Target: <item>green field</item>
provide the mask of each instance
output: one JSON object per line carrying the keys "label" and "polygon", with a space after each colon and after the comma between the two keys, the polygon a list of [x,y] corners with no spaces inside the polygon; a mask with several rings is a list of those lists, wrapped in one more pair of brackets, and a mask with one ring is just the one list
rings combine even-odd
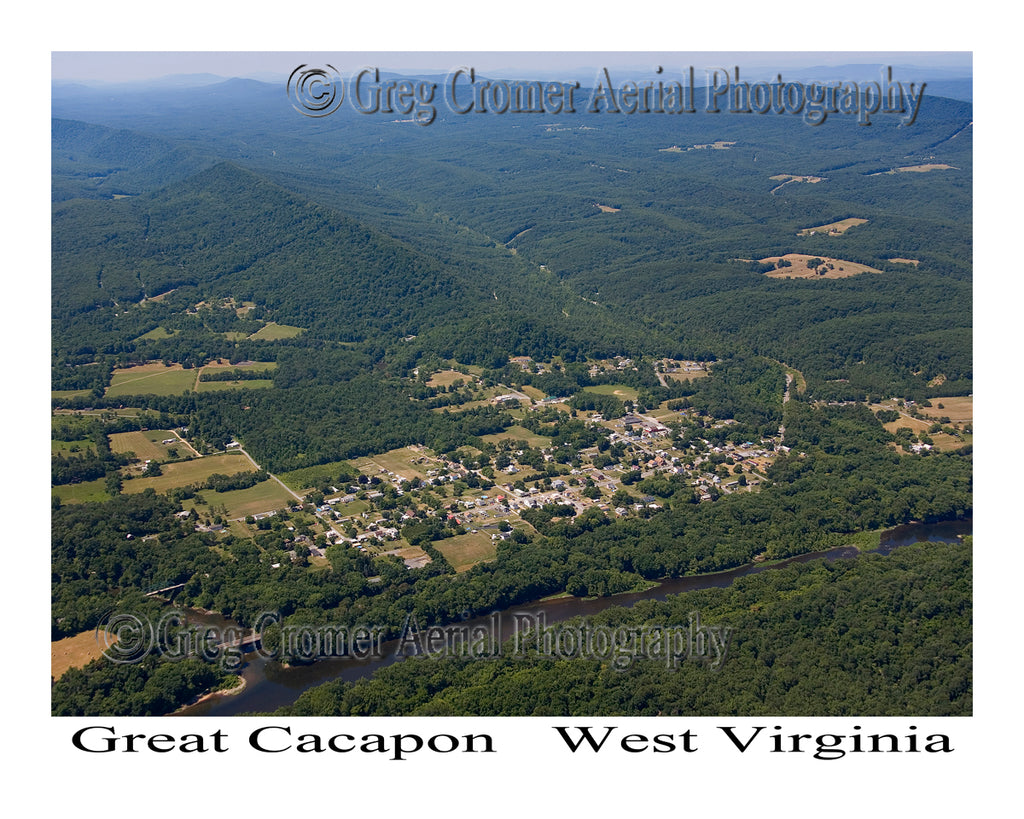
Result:
{"label": "green field", "polygon": [[[168,451],[168,447],[177,447],[180,456],[193,454],[190,449],[179,441],[174,433],[168,430],[147,430],[115,433],[108,436],[112,453],[134,452],[137,459],[142,461],[149,460],[165,460],[171,457]],[[160,441],[175,438],[176,444],[164,445]]]}
{"label": "green field", "polygon": [[551,444],[551,437],[536,434],[521,426],[515,425],[500,433],[493,434],[482,436],[482,440],[492,443],[497,443],[503,440],[516,440],[525,441],[531,448],[546,447]]}
{"label": "green field", "polygon": [[75,503],[111,500],[105,489],[105,479],[101,478],[97,480],[59,486],[52,488],[52,495],[60,498],[63,503]]}
{"label": "green field", "polygon": [[[437,461],[431,458],[426,451],[419,452],[407,447],[376,455],[360,458],[349,462],[354,466],[369,476],[377,475],[382,468],[408,479],[418,477],[423,478],[427,477],[427,471],[438,467]],[[413,463],[422,457],[428,459],[423,463]]]}
{"label": "green field", "polygon": [[168,330],[161,326],[159,326],[138,337],[135,341],[146,340],[162,340],[171,337],[179,332],[178,330]]}
{"label": "green field", "polygon": [[192,501],[191,505],[198,510],[226,507],[227,511],[226,517],[233,519],[275,510],[290,506],[296,502],[293,496],[273,479],[268,479],[249,488],[224,492],[216,492],[212,490],[203,490],[199,493],[205,503],[201,504]]}
{"label": "green field", "polygon": [[108,398],[124,395],[175,395],[191,391],[194,387],[197,376],[195,369],[185,370],[179,365],[167,367],[160,363],[152,363],[125,369],[114,370],[110,386],[105,393]]}
{"label": "green field", "polygon": [[95,453],[95,446],[92,441],[84,439],[75,441],[67,441],[51,440],[51,454],[63,453],[68,454]]}
{"label": "green field", "polygon": [[286,325],[281,325],[274,323],[269,323],[253,334],[249,338],[256,340],[275,340],[291,338],[297,336],[304,331],[304,328]]}
{"label": "green field", "polygon": [[51,399],[56,399],[61,400],[80,397],[86,397],[91,394],[91,390],[51,390]]}
{"label": "green field", "polygon": [[274,382],[269,379],[255,379],[253,380],[213,381],[199,382],[197,392],[204,393],[216,391],[244,389],[265,389],[273,387]]}
{"label": "green field", "polygon": [[343,489],[355,478],[342,478],[341,475],[351,472],[351,465],[346,460],[324,464],[316,465],[278,474],[277,477],[290,488],[298,492],[303,492],[320,486],[325,482]]}
{"label": "green field", "polygon": [[173,489],[203,482],[213,474],[218,473],[228,475],[255,470],[251,462],[242,453],[229,453],[208,456],[187,461],[165,464],[162,468],[163,474],[155,477],[142,477],[124,480],[123,493],[134,493],[141,492],[148,488],[152,488],[159,493]]}
{"label": "green field", "polygon": [[617,384],[605,384],[585,387],[584,391],[598,394],[613,395],[623,400],[635,401],[638,396],[638,391],[634,388],[625,385]]}
{"label": "green field", "polygon": [[433,546],[438,549],[457,572],[462,572],[467,570],[478,563],[492,560],[496,558],[496,541],[492,541],[490,533],[481,532],[475,533],[469,533],[434,542]]}

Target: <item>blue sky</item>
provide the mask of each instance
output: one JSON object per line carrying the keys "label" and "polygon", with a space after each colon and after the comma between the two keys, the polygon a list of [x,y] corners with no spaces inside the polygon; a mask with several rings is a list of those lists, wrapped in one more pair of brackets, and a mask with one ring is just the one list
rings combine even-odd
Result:
{"label": "blue sky", "polygon": [[664,65],[667,70],[692,66],[700,70],[710,67],[737,65],[749,70],[780,70],[850,64],[905,65],[956,70],[964,76],[971,74],[971,52],[815,51],[771,52],[738,51],[724,52],[680,51],[549,51],[543,52],[469,51],[457,52],[393,51],[336,51],[225,52],[221,51],[173,52],[169,51],[109,52],[56,51],[52,53],[52,79],[82,82],[111,82],[144,81],[175,74],[209,73],[227,77],[246,77],[264,80],[284,79],[300,63],[319,64],[330,63],[343,73],[369,65],[396,71],[445,73],[456,66],[471,65],[479,71],[529,78],[533,71],[549,75],[561,72],[588,71],[600,67],[649,70],[653,65]]}

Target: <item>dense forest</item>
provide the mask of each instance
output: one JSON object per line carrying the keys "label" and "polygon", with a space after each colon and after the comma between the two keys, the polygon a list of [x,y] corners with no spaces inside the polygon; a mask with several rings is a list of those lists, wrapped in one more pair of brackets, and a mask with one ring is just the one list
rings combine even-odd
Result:
{"label": "dense forest", "polygon": [[887,557],[873,555],[837,562],[814,561],[739,579],[731,587],[674,595],[664,602],[643,601],[628,609],[613,607],[583,622],[558,623],[566,632],[578,628],[634,634],[645,628],[689,627],[696,611],[705,625],[730,628],[725,659],[714,669],[708,659],[688,655],[674,663],[633,653],[638,645],[623,642],[619,656],[547,657],[536,633],[504,644],[498,657],[449,656],[409,658],[357,683],[333,681],[304,693],[286,715],[489,715],[524,716],[666,715],[683,716],[744,715],[969,715],[971,711],[971,560],[969,544],[905,546]]}

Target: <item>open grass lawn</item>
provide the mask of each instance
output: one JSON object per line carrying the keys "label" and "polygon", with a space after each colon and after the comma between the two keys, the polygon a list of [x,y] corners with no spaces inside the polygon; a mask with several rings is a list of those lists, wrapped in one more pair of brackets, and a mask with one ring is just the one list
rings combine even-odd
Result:
{"label": "open grass lawn", "polygon": [[[117,453],[134,452],[137,459],[142,461],[149,460],[165,460],[171,457],[168,452],[168,447],[176,447],[181,455],[191,455],[191,450],[179,441],[175,433],[168,430],[147,430],[115,433],[108,436],[112,452]],[[174,438],[175,444],[165,445],[160,442]]]}
{"label": "open grass lawn", "polygon": [[110,499],[105,489],[105,478],[100,478],[93,481],[84,482],[59,486],[52,488],[52,496],[59,497],[62,503],[75,503],[99,501],[106,501]]}
{"label": "open grass lawn", "polygon": [[480,532],[476,533],[469,533],[434,542],[433,546],[440,551],[457,572],[462,572],[467,570],[477,563],[496,559],[496,541],[492,541],[490,533]]}
{"label": "open grass lawn", "polygon": [[158,361],[125,369],[114,369],[110,384],[105,393],[108,398],[123,395],[176,395],[193,390],[198,372],[194,369],[185,370],[179,364],[167,367]]}
{"label": "open grass lawn", "polygon": [[635,400],[638,396],[638,391],[634,388],[625,385],[617,384],[603,384],[605,385],[589,386],[584,388],[584,391],[590,392],[598,394],[613,395],[623,400]]}
{"label": "open grass lawn", "polygon": [[[162,468],[163,474],[153,477],[141,477],[125,480],[122,491],[126,493],[136,493],[152,487],[158,494],[173,489],[203,482],[213,474],[218,473],[228,475],[255,470],[251,462],[242,453],[227,453],[208,456],[187,461],[165,464]],[[227,494],[209,491],[210,495]]]}
{"label": "open grass lawn", "polygon": [[531,448],[546,447],[551,444],[551,437],[545,436],[534,433],[527,429],[517,425],[515,425],[502,432],[483,436],[482,440],[492,443],[496,443],[503,440],[516,440],[525,441]]}
{"label": "open grass lawn", "polygon": [[286,325],[281,325],[270,322],[248,338],[259,340],[275,340],[291,338],[297,336],[304,331],[304,328]]}
{"label": "open grass lawn", "polygon": [[195,505],[198,511],[215,508],[226,507],[227,511],[226,517],[230,519],[238,518],[288,507],[296,502],[293,496],[271,478],[250,488],[223,492],[216,492],[212,490],[203,490],[199,493],[204,503]]}
{"label": "open grass lawn", "polygon": [[66,671],[72,668],[81,668],[93,660],[101,657],[105,648],[116,643],[116,637],[102,631],[98,633],[93,629],[56,641],[51,641],[51,675],[55,680],[60,678]]}

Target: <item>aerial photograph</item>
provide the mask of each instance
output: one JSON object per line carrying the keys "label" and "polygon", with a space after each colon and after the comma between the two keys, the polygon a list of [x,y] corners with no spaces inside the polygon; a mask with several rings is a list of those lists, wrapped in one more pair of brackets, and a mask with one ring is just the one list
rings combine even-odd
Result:
{"label": "aerial photograph", "polygon": [[195,726],[230,717],[834,717],[900,717],[962,717],[974,715],[973,470],[973,88],[971,52],[53,52],[51,57],[50,524],[51,716],[62,717],[190,716]]}

